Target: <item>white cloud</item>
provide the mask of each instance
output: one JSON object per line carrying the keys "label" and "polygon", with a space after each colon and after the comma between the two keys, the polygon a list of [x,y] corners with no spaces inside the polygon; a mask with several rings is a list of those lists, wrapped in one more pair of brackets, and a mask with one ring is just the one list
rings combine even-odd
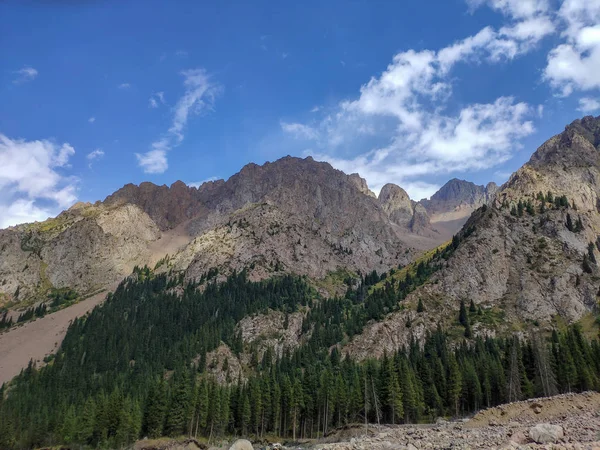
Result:
{"label": "white cloud", "polygon": [[43,221],[57,214],[56,212],[48,209],[36,206],[33,200],[19,199],[6,206],[6,210],[0,217],[0,229],[16,225],[22,223],[27,223],[37,221]]}
{"label": "white cloud", "polygon": [[34,68],[26,66],[21,69],[14,72],[17,76],[13,81],[14,84],[19,84],[27,82],[32,81],[38,76],[38,71]]}
{"label": "white cloud", "polygon": [[288,123],[283,121],[279,123],[281,127],[284,132],[294,135],[296,137],[306,139],[317,139],[318,135],[317,131],[313,128],[309,126],[303,124],[297,123]]}
{"label": "white cloud", "polygon": [[148,152],[141,154],[136,153],[136,157],[138,161],[139,166],[143,169],[145,173],[155,174],[165,172],[168,168],[168,163],[166,155],[166,150],[155,149]]}
{"label": "white cloud", "polygon": [[68,167],[69,159],[75,152],[72,146],[67,143],[59,145],[46,140],[38,141],[13,140],[0,133],[0,210],[4,211],[0,218],[0,227],[4,227],[27,221],[41,220],[57,213],[61,209],[71,206],[76,200],[76,190],[77,180],[71,177],[64,176],[60,172]]}
{"label": "white cloud", "polygon": [[125,90],[130,88],[131,86],[131,84],[129,83],[122,83],[118,85],[118,88],[121,89]]}
{"label": "white cloud", "polygon": [[508,18],[509,23],[501,28],[496,32],[492,31],[493,35],[486,45],[492,60],[504,58],[510,59],[518,55],[529,52],[542,39],[556,32],[556,27],[551,18],[552,13],[549,0],[466,0],[473,11],[484,4],[501,13]]}
{"label": "white cloud", "polygon": [[97,149],[87,154],[86,158],[89,160],[93,160],[100,159],[105,155],[104,151],[100,149]]}
{"label": "white cloud", "polygon": [[552,34],[556,31],[555,26],[548,16],[539,16],[525,19],[511,26],[502,27],[498,33],[501,35],[521,42],[521,46],[523,50],[528,49],[528,47],[534,45],[543,38]]}
{"label": "white cloud", "polygon": [[153,108],[158,108],[161,104],[163,105],[165,104],[164,93],[163,91],[159,92],[153,93],[149,99],[149,107],[155,109]]}
{"label": "white cloud", "polygon": [[96,120],[96,118],[94,117],[90,117],[88,120],[89,123],[94,123]]}
{"label": "white cloud", "polygon": [[473,10],[485,4],[489,5],[492,8],[499,11],[503,14],[511,17],[515,19],[526,19],[540,14],[544,14],[548,12],[550,8],[548,0],[466,0]]}
{"label": "white cloud", "polygon": [[438,187],[436,183],[427,181],[427,177],[444,174],[487,169],[508,161],[519,147],[519,140],[535,131],[531,120],[537,113],[537,109],[510,97],[501,97],[490,103],[467,104],[455,111],[449,108],[454,80],[452,71],[458,63],[496,62],[512,58],[525,51],[523,43],[532,37],[524,32],[514,39],[503,36],[487,26],[476,34],[437,51],[429,50],[418,51],[410,50],[398,53],[382,74],[372,78],[361,87],[357,98],[341,102],[333,112],[308,123],[280,122],[281,129],[298,140],[304,140],[313,149],[304,153],[326,161],[347,173],[358,172],[367,179],[372,189],[377,192],[386,182],[394,182],[404,187],[414,199],[430,196]]}
{"label": "white cloud", "polygon": [[594,112],[600,110],[600,99],[596,98],[582,97],[584,98],[579,99],[579,105],[578,110],[583,112],[588,113]]}
{"label": "white cloud", "polygon": [[[135,153],[138,163],[146,173],[162,173],[168,169],[167,152],[182,142],[184,138],[184,130],[191,115],[198,115],[212,110],[216,98],[222,90],[221,86],[213,82],[204,69],[191,69],[180,72],[184,78],[185,93],[178,101],[173,109],[173,117],[171,125],[166,134],[151,144],[151,150],[143,154]],[[159,99],[164,99],[161,92]]]}
{"label": "white cloud", "polygon": [[322,108],[321,106],[317,105],[318,106],[314,106],[310,111],[311,113],[315,113],[321,110]]}
{"label": "white cloud", "polygon": [[600,89],[600,32],[600,0],[565,0],[561,6],[558,16],[565,28],[562,34],[565,41],[550,51],[547,60],[547,65],[544,71],[544,78],[561,96],[567,96],[576,90],[587,91]]}

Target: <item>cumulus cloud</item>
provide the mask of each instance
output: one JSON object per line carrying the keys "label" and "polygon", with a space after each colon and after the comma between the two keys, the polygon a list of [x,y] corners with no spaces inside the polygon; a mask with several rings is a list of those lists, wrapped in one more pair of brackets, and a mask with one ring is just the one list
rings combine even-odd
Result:
{"label": "cumulus cloud", "polygon": [[26,82],[33,81],[38,75],[38,71],[34,68],[26,66],[21,69],[14,72],[17,76],[13,81],[14,84],[21,84]]}
{"label": "cumulus cloud", "polygon": [[562,34],[564,41],[551,50],[547,59],[547,65],[544,71],[544,77],[561,96],[569,96],[574,90],[587,91],[600,89],[600,32],[600,2],[596,0],[564,0],[557,15],[565,28]]}
{"label": "cumulus cloud", "polygon": [[583,112],[588,113],[594,112],[600,110],[600,99],[596,98],[582,97],[584,98],[579,99],[579,105],[578,110]]}
{"label": "cumulus cloud", "polygon": [[67,143],[59,145],[47,140],[41,140],[29,141],[9,138],[0,133],[0,210],[4,211],[0,218],[0,228],[23,222],[38,220],[42,220],[73,204],[77,199],[76,194],[77,180],[72,177],[64,176],[61,172],[68,168],[69,159],[76,151]]}
{"label": "cumulus cloud", "polygon": [[[488,26],[476,34],[439,50],[408,50],[395,55],[384,72],[363,84],[357,97],[342,102],[333,110],[308,123],[280,122],[281,129],[296,140],[304,141],[311,150],[305,152],[348,173],[357,172],[364,176],[376,193],[386,182],[395,182],[404,187],[413,199],[428,197],[438,189],[438,184],[424,180],[433,175],[488,169],[508,160],[519,147],[519,140],[535,131],[531,118],[537,114],[537,109],[510,96],[501,97],[492,102],[468,104],[454,111],[450,106],[454,81],[452,71],[458,64],[487,62],[496,63],[513,58],[525,51],[532,34],[526,31],[496,31]],[[534,5],[526,10],[515,10],[514,17],[526,17],[525,11],[543,11],[543,7]]]}
{"label": "cumulus cloud", "polygon": [[90,117],[88,120],[89,123],[94,123],[96,120],[96,118],[94,117]]}
{"label": "cumulus cloud", "polygon": [[168,163],[166,154],[166,150],[159,149],[155,149],[148,152],[141,154],[136,153],[136,157],[138,161],[139,166],[143,169],[145,173],[153,174],[165,172],[168,168]]}
{"label": "cumulus cloud", "polygon": [[212,110],[216,98],[222,90],[220,86],[212,81],[204,69],[192,69],[181,72],[184,79],[185,93],[178,101],[173,109],[173,116],[171,126],[163,136],[151,144],[151,150],[143,154],[135,153],[139,166],[147,173],[162,173],[168,169],[167,153],[174,147],[180,144],[184,138],[184,131],[190,116],[202,114]]}
{"label": "cumulus cloud", "polygon": [[131,86],[131,84],[129,83],[122,83],[118,85],[118,87],[119,89],[126,90],[130,88]]}

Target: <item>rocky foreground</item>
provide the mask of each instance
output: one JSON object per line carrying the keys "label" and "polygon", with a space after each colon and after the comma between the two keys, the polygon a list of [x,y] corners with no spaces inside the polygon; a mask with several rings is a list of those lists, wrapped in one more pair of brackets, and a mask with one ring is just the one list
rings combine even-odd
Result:
{"label": "rocky foreground", "polygon": [[513,403],[482,411],[469,420],[461,422],[446,422],[440,419],[436,425],[414,426],[380,427],[370,430],[368,435],[363,428],[362,436],[358,429],[354,430],[356,435],[342,442],[321,444],[314,447],[320,449],[350,450],[359,449],[527,449],[600,449],[600,393],[587,392],[580,394],[569,394],[546,398]]}
{"label": "rocky foreground", "polygon": [[181,442],[167,441],[137,441],[133,450],[187,450],[212,449],[247,450],[256,449],[273,450],[277,449],[354,450],[402,449],[406,450],[427,449],[563,449],[600,450],[600,392],[585,392],[580,394],[568,394],[513,403],[481,411],[473,417],[456,422],[448,422],[439,418],[436,424],[424,425],[372,426],[367,428],[358,425],[339,430],[322,440],[293,444],[254,445],[243,439],[233,443],[221,442],[219,446],[209,447],[192,439]]}

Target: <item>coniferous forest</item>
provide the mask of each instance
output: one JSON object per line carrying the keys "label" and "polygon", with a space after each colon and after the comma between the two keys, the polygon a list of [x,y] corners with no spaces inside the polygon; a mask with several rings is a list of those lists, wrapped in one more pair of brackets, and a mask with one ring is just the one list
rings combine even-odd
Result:
{"label": "coniferous forest", "polygon": [[[61,444],[77,448],[119,448],[143,437],[192,435],[212,439],[227,435],[256,437],[277,436],[286,439],[317,437],[347,423],[414,423],[434,420],[439,416],[456,416],[501,403],[543,395],[600,388],[600,343],[587,340],[576,325],[549,335],[533,334],[526,341],[512,337],[483,339],[470,337],[469,316],[478,312],[474,305],[462,304],[455,320],[465,327],[465,339],[451,340],[442,328],[430,334],[424,343],[412,342],[410,346],[379,360],[356,361],[341,354],[336,345],[359,333],[368,321],[381,319],[386,313],[403,307],[403,299],[441,266],[461,240],[456,237],[451,245],[415,265],[400,278],[374,272],[362,277],[357,287],[350,282],[345,296],[322,299],[305,278],[288,275],[251,283],[244,271],[230,275],[226,280],[218,283],[216,269],[194,283],[184,282],[183,276],[160,274],[141,267],[88,316],[73,322],[58,353],[42,369],[31,365],[9,385],[0,389],[0,448],[25,448]],[[207,372],[207,354],[225,342],[235,354],[257,351],[245,346],[235,326],[243,317],[270,310],[286,312],[306,311],[302,328],[308,338],[295,351],[286,351],[279,359],[270,351],[252,355],[250,368],[241,377],[219,385]]]}

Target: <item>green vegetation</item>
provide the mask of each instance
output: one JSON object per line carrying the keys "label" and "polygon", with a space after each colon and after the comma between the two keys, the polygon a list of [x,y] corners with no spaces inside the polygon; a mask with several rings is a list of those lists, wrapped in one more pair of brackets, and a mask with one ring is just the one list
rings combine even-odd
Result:
{"label": "green vegetation", "polygon": [[[539,395],[600,388],[600,344],[586,340],[577,326],[554,333],[548,342],[534,334],[527,343],[512,339],[476,339],[452,345],[441,328],[427,338],[422,349],[415,341],[410,346],[380,360],[355,361],[328,347],[369,318],[367,304],[377,305],[382,298],[379,288],[361,301],[356,289],[343,298],[320,300],[302,277],[285,276],[262,282],[249,282],[244,272],[230,276],[223,284],[207,282],[202,292],[189,283],[181,299],[167,293],[178,281],[138,268],[138,279],[124,282],[103,306],[96,308],[87,319],[77,319],[70,328],[59,353],[40,371],[31,364],[8,388],[2,387],[0,409],[0,448],[27,448],[60,444],[116,449],[141,437],[199,435],[211,439],[232,433],[255,436],[276,435],[287,438],[319,436],[334,428],[351,422],[410,423],[431,420],[438,416],[470,413],[480,408]],[[270,309],[290,312],[302,307],[311,308],[302,327],[312,331],[309,339],[294,352],[287,351],[277,360],[270,351],[252,356],[253,366],[249,378],[219,386],[206,372],[206,353],[225,341],[236,354],[245,349],[234,324],[246,315]],[[463,305],[459,315],[467,324],[480,310]],[[344,321],[349,312],[363,321]]]}

